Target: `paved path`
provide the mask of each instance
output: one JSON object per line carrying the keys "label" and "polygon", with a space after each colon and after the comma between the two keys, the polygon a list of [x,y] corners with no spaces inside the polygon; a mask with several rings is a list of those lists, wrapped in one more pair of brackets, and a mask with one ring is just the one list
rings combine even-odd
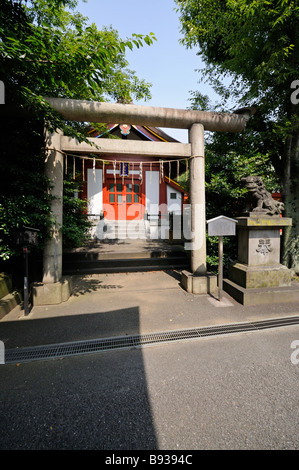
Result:
{"label": "paved path", "polygon": [[72,297],[66,302],[58,305],[34,307],[27,318],[19,305],[0,321],[0,340],[4,341],[6,348],[11,348],[108,337],[148,333],[241,322],[249,322],[272,318],[299,316],[299,305],[290,303],[272,305],[243,307],[225,293],[221,302],[209,295],[196,295],[188,293],[180,286],[180,273],[172,270],[166,271],[135,273],[105,274],[81,276],[73,276],[74,289]]}

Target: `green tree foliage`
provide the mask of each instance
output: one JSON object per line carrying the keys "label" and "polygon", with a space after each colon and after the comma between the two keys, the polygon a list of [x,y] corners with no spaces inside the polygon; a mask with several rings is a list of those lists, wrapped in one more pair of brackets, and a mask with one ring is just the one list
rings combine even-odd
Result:
{"label": "green tree foliage", "polygon": [[[15,0],[2,0],[0,15],[0,77],[5,84],[6,102],[31,109],[42,118],[49,129],[63,128],[64,132],[73,135],[74,124],[64,122],[44,100],[44,96],[103,101],[109,99],[127,101],[134,99],[147,99],[151,96],[149,90],[150,84],[136,77],[135,72],[130,70],[125,55],[126,48],[139,48],[146,44],[151,45],[155,38],[152,32],[148,35],[135,34],[123,41],[112,27],[98,30],[95,24],[89,24],[88,19],[73,11],[78,3],[73,0],[33,0],[29,3]],[[85,136],[78,124],[76,128],[82,140]]]}
{"label": "green tree foliage", "polygon": [[20,248],[15,246],[12,242],[13,234],[16,230],[26,226],[40,229],[40,249],[43,245],[42,241],[46,238],[51,224],[50,209],[51,199],[47,191],[50,184],[44,174],[44,163],[40,150],[43,144],[42,132],[32,132],[33,128],[37,131],[38,127],[36,120],[5,119],[1,124],[1,156],[0,167],[1,181],[0,204],[0,260],[7,260],[13,255],[20,253]]}
{"label": "green tree foliage", "polygon": [[[248,125],[251,135],[254,136],[258,155],[268,156],[279,179],[285,210],[284,215],[293,218],[293,226],[285,231],[283,247],[283,258],[285,263],[299,272],[299,147],[298,102],[292,88],[298,76],[298,31],[299,9],[297,1],[287,0],[201,0],[176,0],[184,35],[183,42],[187,47],[198,47],[205,66],[201,71],[203,80],[209,81],[221,97],[221,107],[226,110],[233,102],[235,107],[254,106],[258,109]],[[198,92],[193,92],[193,99],[204,106],[211,104]]]}
{"label": "green tree foliage", "polygon": [[[150,98],[150,84],[137,77],[134,71],[129,70],[125,54],[127,49],[139,48],[145,45],[151,45],[155,39],[153,32],[147,35],[133,34],[131,38],[121,39],[116,31],[110,26],[99,31],[95,24],[89,24],[88,20],[75,10],[78,1],[72,0],[17,0],[1,0],[0,17],[0,78],[5,86],[5,105],[1,105],[1,154],[0,166],[1,180],[0,203],[0,259],[7,259],[18,252],[11,242],[13,230],[26,224],[41,229],[40,249],[47,236],[51,222],[49,187],[51,183],[44,176],[44,155],[40,150],[43,146],[43,130],[45,126],[49,131],[61,128],[65,134],[76,137],[80,140],[86,140],[86,124],[66,122],[43,99],[48,96],[89,100],[105,101],[109,100],[125,102]],[[86,217],[82,215],[80,202],[71,199],[68,183],[66,181],[64,232],[67,242],[76,244],[86,231]]]}
{"label": "green tree foliage", "polygon": [[82,246],[88,237],[91,224],[86,216],[87,210],[87,201],[79,197],[82,190],[81,174],[77,180],[73,180],[73,175],[68,174],[64,180],[63,197],[63,225],[62,229],[63,237],[63,244],[64,248],[73,248]]}
{"label": "green tree foliage", "polygon": [[[267,190],[271,192],[277,192],[279,188],[279,181],[275,173],[274,168],[268,155],[259,152],[258,147],[255,143],[255,137],[249,132],[244,136],[240,136],[236,139],[232,134],[216,134],[206,145],[206,206],[207,220],[221,215],[225,215],[229,217],[237,217],[241,215],[246,207],[246,195],[247,191],[241,181],[242,178],[251,175],[262,175]],[[207,242],[207,260],[209,271],[218,271],[218,237],[208,237]],[[224,268],[236,260],[237,250],[237,237],[224,237],[223,241],[224,245]]]}

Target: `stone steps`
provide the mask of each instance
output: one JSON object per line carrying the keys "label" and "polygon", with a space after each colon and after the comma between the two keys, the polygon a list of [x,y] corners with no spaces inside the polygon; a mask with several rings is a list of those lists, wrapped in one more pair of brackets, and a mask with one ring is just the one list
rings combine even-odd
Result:
{"label": "stone steps", "polygon": [[117,250],[113,252],[95,252],[89,251],[81,253],[65,253],[63,256],[63,272],[65,275],[76,274],[109,273],[114,272],[139,272],[153,270],[178,269],[184,269],[188,267],[189,263],[185,252],[175,249],[161,250],[157,250],[123,251],[120,245]]}
{"label": "stone steps", "polygon": [[109,238],[110,239],[135,239],[137,238],[142,239],[146,239],[147,237],[145,222],[143,219],[138,221],[133,221],[133,223],[129,221],[106,221],[103,230],[103,238],[105,239]]}

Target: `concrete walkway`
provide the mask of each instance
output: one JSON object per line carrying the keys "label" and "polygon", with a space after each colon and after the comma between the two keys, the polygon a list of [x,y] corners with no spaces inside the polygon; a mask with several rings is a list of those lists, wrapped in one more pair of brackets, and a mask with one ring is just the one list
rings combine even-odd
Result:
{"label": "concrete walkway", "polygon": [[180,285],[180,272],[175,270],[161,271],[83,275],[73,275],[73,294],[68,301],[58,305],[51,305],[33,308],[26,318],[21,305],[15,308],[0,321],[0,340],[4,342],[6,348],[22,347],[127,335],[145,334],[149,332],[159,332],[243,322],[248,322],[294,316],[299,316],[299,304],[290,303],[245,307],[239,304],[224,292],[221,302],[209,295],[195,295],[186,292]]}

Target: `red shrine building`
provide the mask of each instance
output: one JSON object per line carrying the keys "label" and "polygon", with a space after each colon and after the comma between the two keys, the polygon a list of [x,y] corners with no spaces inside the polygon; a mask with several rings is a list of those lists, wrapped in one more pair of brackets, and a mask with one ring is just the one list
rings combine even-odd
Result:
{"label": "red shrine building", "polygon": [[[101,154],[94,158],[90,157],[84,161],[84,179],[85,183],[83,196],[88,202],[88,213],[93,223],[92,236],[99,239],[106,238],[168,238],[161,231],[161,227],[169,227],[169,214],[181,215],[183,211],[183,204],[187,199],[188,195],[185,191],[174,179],[186,170],[187,161],[171,160],[163,161],[159,157],[107,155]],[[114,124],[108,126],[110,137],[122,139],[159,142],[178,142],[160,129],[151,127],[122,124]],[[89,131],[90,137],[101,139],[103,137],[107,138],[107,133],[100,135],[94,130]]]}

